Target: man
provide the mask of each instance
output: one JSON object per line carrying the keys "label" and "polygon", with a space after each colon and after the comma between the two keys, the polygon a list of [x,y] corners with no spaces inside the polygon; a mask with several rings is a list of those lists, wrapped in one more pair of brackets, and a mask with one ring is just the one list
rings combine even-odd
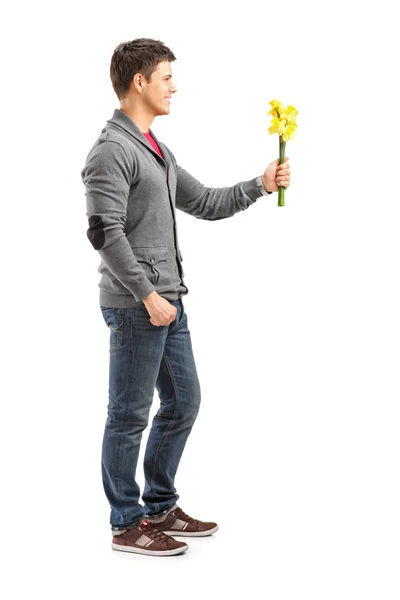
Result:
{"label": "man", "polygon": [[[154,555],[178,555],[189,549],[186,543],[175,540],[172,536],[206,536],[218,531],[218,524],[191,518],[178,505],[174,480],[183,450],[199,410],[201,394],[182,297],[189,291],[183,280],[182,257],[179,247],[175,214],[176,208],[201,219],[216,220],[230,217],[254,204],[259,197],[290,185],[289,163],[279,164],[279,159],[270,164],[262,176],[224,188],[207,188],[178,165],[172,152],[158,140],[150,126],[156,116],[169,114],[171,98],[177,89],[172,80],[171,64],[176,58],[170,49],[158,40],[143,38],[118,45],[112,57],[110,72],[112,84],[120,103],[90,151],[81,175],[86,189],[87,216],[89,220],[88,237],[100,256],[100,305],[104,319],[110,330],[109,402],[102,449],[102,473],[104,489],[111,508],[112,549]],[[140,491],[135,479],[141,438],[146,427],[155,389],[159,393],[160,407],[153,420],[147,443],[144,461],[145,488],[142,497],[145,507],[139,503]]]}

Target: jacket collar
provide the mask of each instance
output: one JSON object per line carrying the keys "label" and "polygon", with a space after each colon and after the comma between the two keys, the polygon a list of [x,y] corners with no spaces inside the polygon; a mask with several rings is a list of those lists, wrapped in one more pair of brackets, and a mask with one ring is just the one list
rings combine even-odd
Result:
{"label": "jacket collar", "polygon": [[172,162],[167,149],[164,144],[159,141],[150,127],[149,132],[157,143],[163,153],[164,159],[156,152],[141,131],[136,123],[125,113],[119,109],[115,109],[111,119],[107,120],[107,124],[112,127],[122,130],[132,136],[148,149],[161,161],[171,167]]}

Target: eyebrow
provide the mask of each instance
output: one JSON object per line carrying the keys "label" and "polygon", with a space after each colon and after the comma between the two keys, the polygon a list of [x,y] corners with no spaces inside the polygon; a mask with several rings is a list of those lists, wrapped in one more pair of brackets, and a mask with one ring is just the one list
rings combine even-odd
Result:
{"label": "eyebrow", "polygon": [[172,73],[168,73],[164,75],[164,77],[169,76],[173,77],[172,76]]}

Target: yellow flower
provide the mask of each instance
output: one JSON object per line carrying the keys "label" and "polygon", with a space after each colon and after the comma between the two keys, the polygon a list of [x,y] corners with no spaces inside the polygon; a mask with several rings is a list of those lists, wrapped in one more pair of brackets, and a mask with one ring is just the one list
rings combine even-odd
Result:
{"label": "yellow flower", "polygon": [[284,142],[290,139],[294,139],[297,126],[296,119],[298,112],[296,108],[292,105],[284,106],[280,101],[276,100],[269,101],[272,108],[267,114],[272,116],[271,125],[268,130],[270,134],[278,133],[282,138]]}
{"label": "yellow flower", "polygon": [[280,113],[283,109],[284,110],[283,104],[280,101],[276,100],[272,100],[271,102],[270,100],[270,105]]}
{"label": "yellow flower", "polygon": [[286,112],[294,117],[296,117],[298,113],[298,112],[294,106],[290,105],[288,105],[286,109]]}
{"label": "yellow flower", "polygon": [[295,131],[296,127],[293,125],[288,125],[285,130],[282,136],[283,141],[288,141],[289,139],[293,140],[295,136]]}
{"label": "yellow flower", "polygon": [[278,133],[280,134],[281,121],[280,120],[278,117],[274,117],[271,122],[271,126],[269,129],[270,134]]}

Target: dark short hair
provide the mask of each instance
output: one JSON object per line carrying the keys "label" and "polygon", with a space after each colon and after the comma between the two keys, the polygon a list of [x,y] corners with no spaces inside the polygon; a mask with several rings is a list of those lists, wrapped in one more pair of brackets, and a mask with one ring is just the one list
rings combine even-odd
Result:
{"label": "dark short hair", "polygon": [[148,38],[138,38],[131,41],[121,43],[115,49],[111,60],[110,69],[110,76],[113,88],[119,99],[123,98],[128,93],[132,79],[136,73],[141,73],[147,82],[150,82],[152,73],[156,70],[159,63],[165,61],[174,62],[176,58],[171,50],[159,40]]}

